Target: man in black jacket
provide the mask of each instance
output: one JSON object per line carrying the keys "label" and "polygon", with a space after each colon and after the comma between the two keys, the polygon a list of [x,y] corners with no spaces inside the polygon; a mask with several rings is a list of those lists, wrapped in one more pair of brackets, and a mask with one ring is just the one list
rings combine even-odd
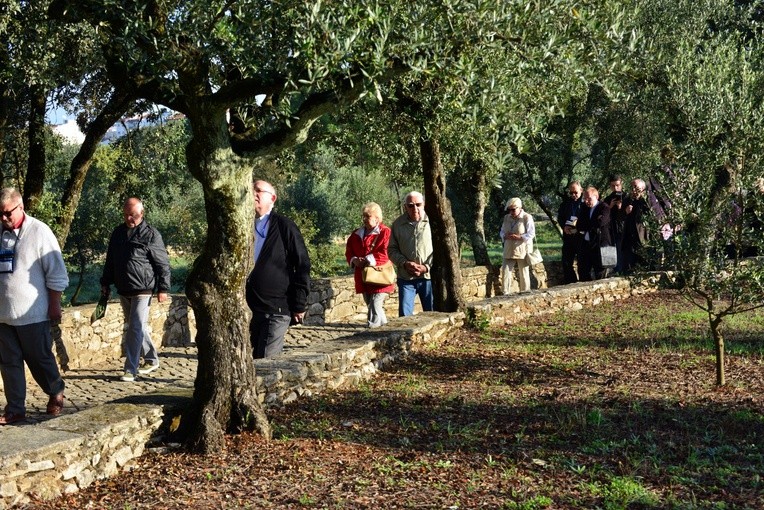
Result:
{"label": "man in black jacket", "polygon": [[256,221],[255,219],[254,267],[246,281],[246,298],[253,315],[250,324],[250,337],[255,358],[273,357],[283,351],[285,333],[291,323],[302,323],[305,315],[310,284],[310,262],[306,246],[298,228],[292,220],[272,211],[277,195],[272,185],[266,181],[256,180],[254,186]]}
{"label": "man in black jacket", "polygon": [[600,247],[612,246],[610,231],[610,207],[603,202],[599,201],[599,191],[594,187],[590,186],[585,189],[583,196],[585,206],[582,210],[578,222],[579,235],[582,237],[578,259],[578,276],[580,281],[590,281],[604,278],[608,276],[608,269],[603,266],[600,254]]}
{"label": "man in black jacket", "polygon": [[[116,227],[110,238],[103,274],[101,280],[101,294],[107,298],[110,294],[110,285],[114,284],[119,295],[126,322],[128,326],[124,340],[126,360],[121,380],[127,382],[134,381],[138,373],[146,375],[159,367],[158,355],[147,327],[148,312],[152,294],[156,289],[159,303],[167,300],[170,289],[170,267],[168,255],[160,233],[144,221],[144,206],[138,198],[130,198],[125,201],[123,208],[124,223]],[[145,361],[139,365],[141,355]]]}
{"label": "man in black jacket", "polygon": [[579,252],[581,237],[578,233],[577,224],[578,219],[583,208],[582,193],[582,187],[579,181],[571,181],[568,186],[568,198],[564,199],[559,208],[557,218],[558,224],[563,230],[562,263],[565,284],[574,283],[578,281],[574,265]]}

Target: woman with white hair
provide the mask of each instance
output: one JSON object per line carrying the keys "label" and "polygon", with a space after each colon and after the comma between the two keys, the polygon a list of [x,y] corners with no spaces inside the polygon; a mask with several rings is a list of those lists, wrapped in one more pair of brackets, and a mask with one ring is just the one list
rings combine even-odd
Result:
{"label": "woman with white hair", "polygon": [[501,275],[504,295],[509,295],[511,292],[515,267],[519,271],[518,284],[520,292],[528,292],[530,288],[530,278],[529,265],[526,256],[533,251],[533,240],[535,236],[535,225],[532,216],[522,209],[522,203],[520,198],[514,197],[507,202],[506,209],[507,213],[504,218],[500,233],[503,244],[503,261]]}
{"label": "woman with white hair", "polygon": [[356,293],[361,294],[368,308],[367,313],[367,327],[372,328],[383,326],[388,322],[384,308],[384,302],[387,297],[394,289],[394,284],[375,284],[364,282],[363,277],[364,268],[370,266],[380,266],[388,261],[387,251],[391,233],[391,229],[382,223],[383,216],[381,208],[377,203],[369,202],[363,206],[362,213],[363,225],[352,233],[347,240],[346,247],[346,258],[349,265],[354,268],[354,281]]}

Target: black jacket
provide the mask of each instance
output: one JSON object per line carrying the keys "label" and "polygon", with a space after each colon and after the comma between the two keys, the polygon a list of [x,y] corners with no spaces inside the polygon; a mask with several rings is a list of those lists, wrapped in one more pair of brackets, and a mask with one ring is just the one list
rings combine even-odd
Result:
{"label": "black jacket", "polygon": [[246,301],[253,312],[288,315],[305,311],[310,289],[310,261],[306,246],[299,230],[293,221],[272,211],[269,217],[268,231],[256,263],[246,282]]}
{"label": "black jacket", "polygon": [[101,280],[101,285],[106,286],[114,284],[119,294],[126,296],[151,293],[155,291],[166,293],[170,291],[170,267],[168,254],[162,239],[161,234],[144,220],[134,228],[132,234],[128,239],[128,227],[123,223],[116,227],[110,238],[103,274]]}
{"label": "black jacket", "polygon": [[581,197],[580,199],[574,200],[568,197],[563,200],[558,209],[557,219],[558,225],[562,228],[565,226],[567,221],[573,216],[580,217],[585,206]]}
{"label": "black jacket", "polygon": [[[581,209],[581,216],[579,217],[577,226],[582,239],[583,245],[590,248],[594,248],[613,245],[610,234],[610,208],[604,202],[600,201],[595,205],[593,213],[590,218],[591,209],[585,206]],[[588,232],[589,234],[589,241],[583,240],[583,236]]]}

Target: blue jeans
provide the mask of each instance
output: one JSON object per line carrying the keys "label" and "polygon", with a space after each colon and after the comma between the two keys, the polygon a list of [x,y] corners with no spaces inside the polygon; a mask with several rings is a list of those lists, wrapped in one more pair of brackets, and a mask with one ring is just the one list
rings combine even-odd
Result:
{"label": "blue jeans", "polygon": [[415,294],[419,296],[423,311],[433,311],[433,302],[434,304],[431,280],[423,278],[408,280],[398,278],[399,300],[399,316],[406,316],[413,315]]}
{"label": "blue jeans", "polygon": [[155,365],[159,364],[157,349],[153,343],[147,326],[151,295],[124,296],[120,295],[120,301],[127,326],[127,330],[124,337],[125,357],[124,371],[136,375],[138,370],[141,355],[145,362]]}

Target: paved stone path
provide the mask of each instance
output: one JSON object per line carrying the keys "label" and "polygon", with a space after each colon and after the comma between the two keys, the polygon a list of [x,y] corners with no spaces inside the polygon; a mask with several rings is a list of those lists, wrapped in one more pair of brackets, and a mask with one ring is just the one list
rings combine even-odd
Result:
{"label": "paved stone path", "polygon": [[[86,369],[72,369],[63,374],[66,385],[66,400],[63,414],[74,413],[97,405],[127,397],[149,393],[165,387],[186,388],[193,389],[197,368],[197,351],[195,346],[187,347],[164,347],[159,350],[160,368],[146,376],[139,376],[135,382],[124,382],[120,380],[123,370],[124,358],[116,359],[111,363]],[[366,330],[362,324],[338,324],[311,326],[304,325],[290,328],[285,339],[285,350],[281,357],[288,357],[298,353],[311,346],[315,348],[317,343],[353,335]],[[28,378],[27,391],[27,423],[34,424],[51,418],[44,413],[48,398],[34,381]],[[0,410],[6,405],[4,394],[0,390]]]}

